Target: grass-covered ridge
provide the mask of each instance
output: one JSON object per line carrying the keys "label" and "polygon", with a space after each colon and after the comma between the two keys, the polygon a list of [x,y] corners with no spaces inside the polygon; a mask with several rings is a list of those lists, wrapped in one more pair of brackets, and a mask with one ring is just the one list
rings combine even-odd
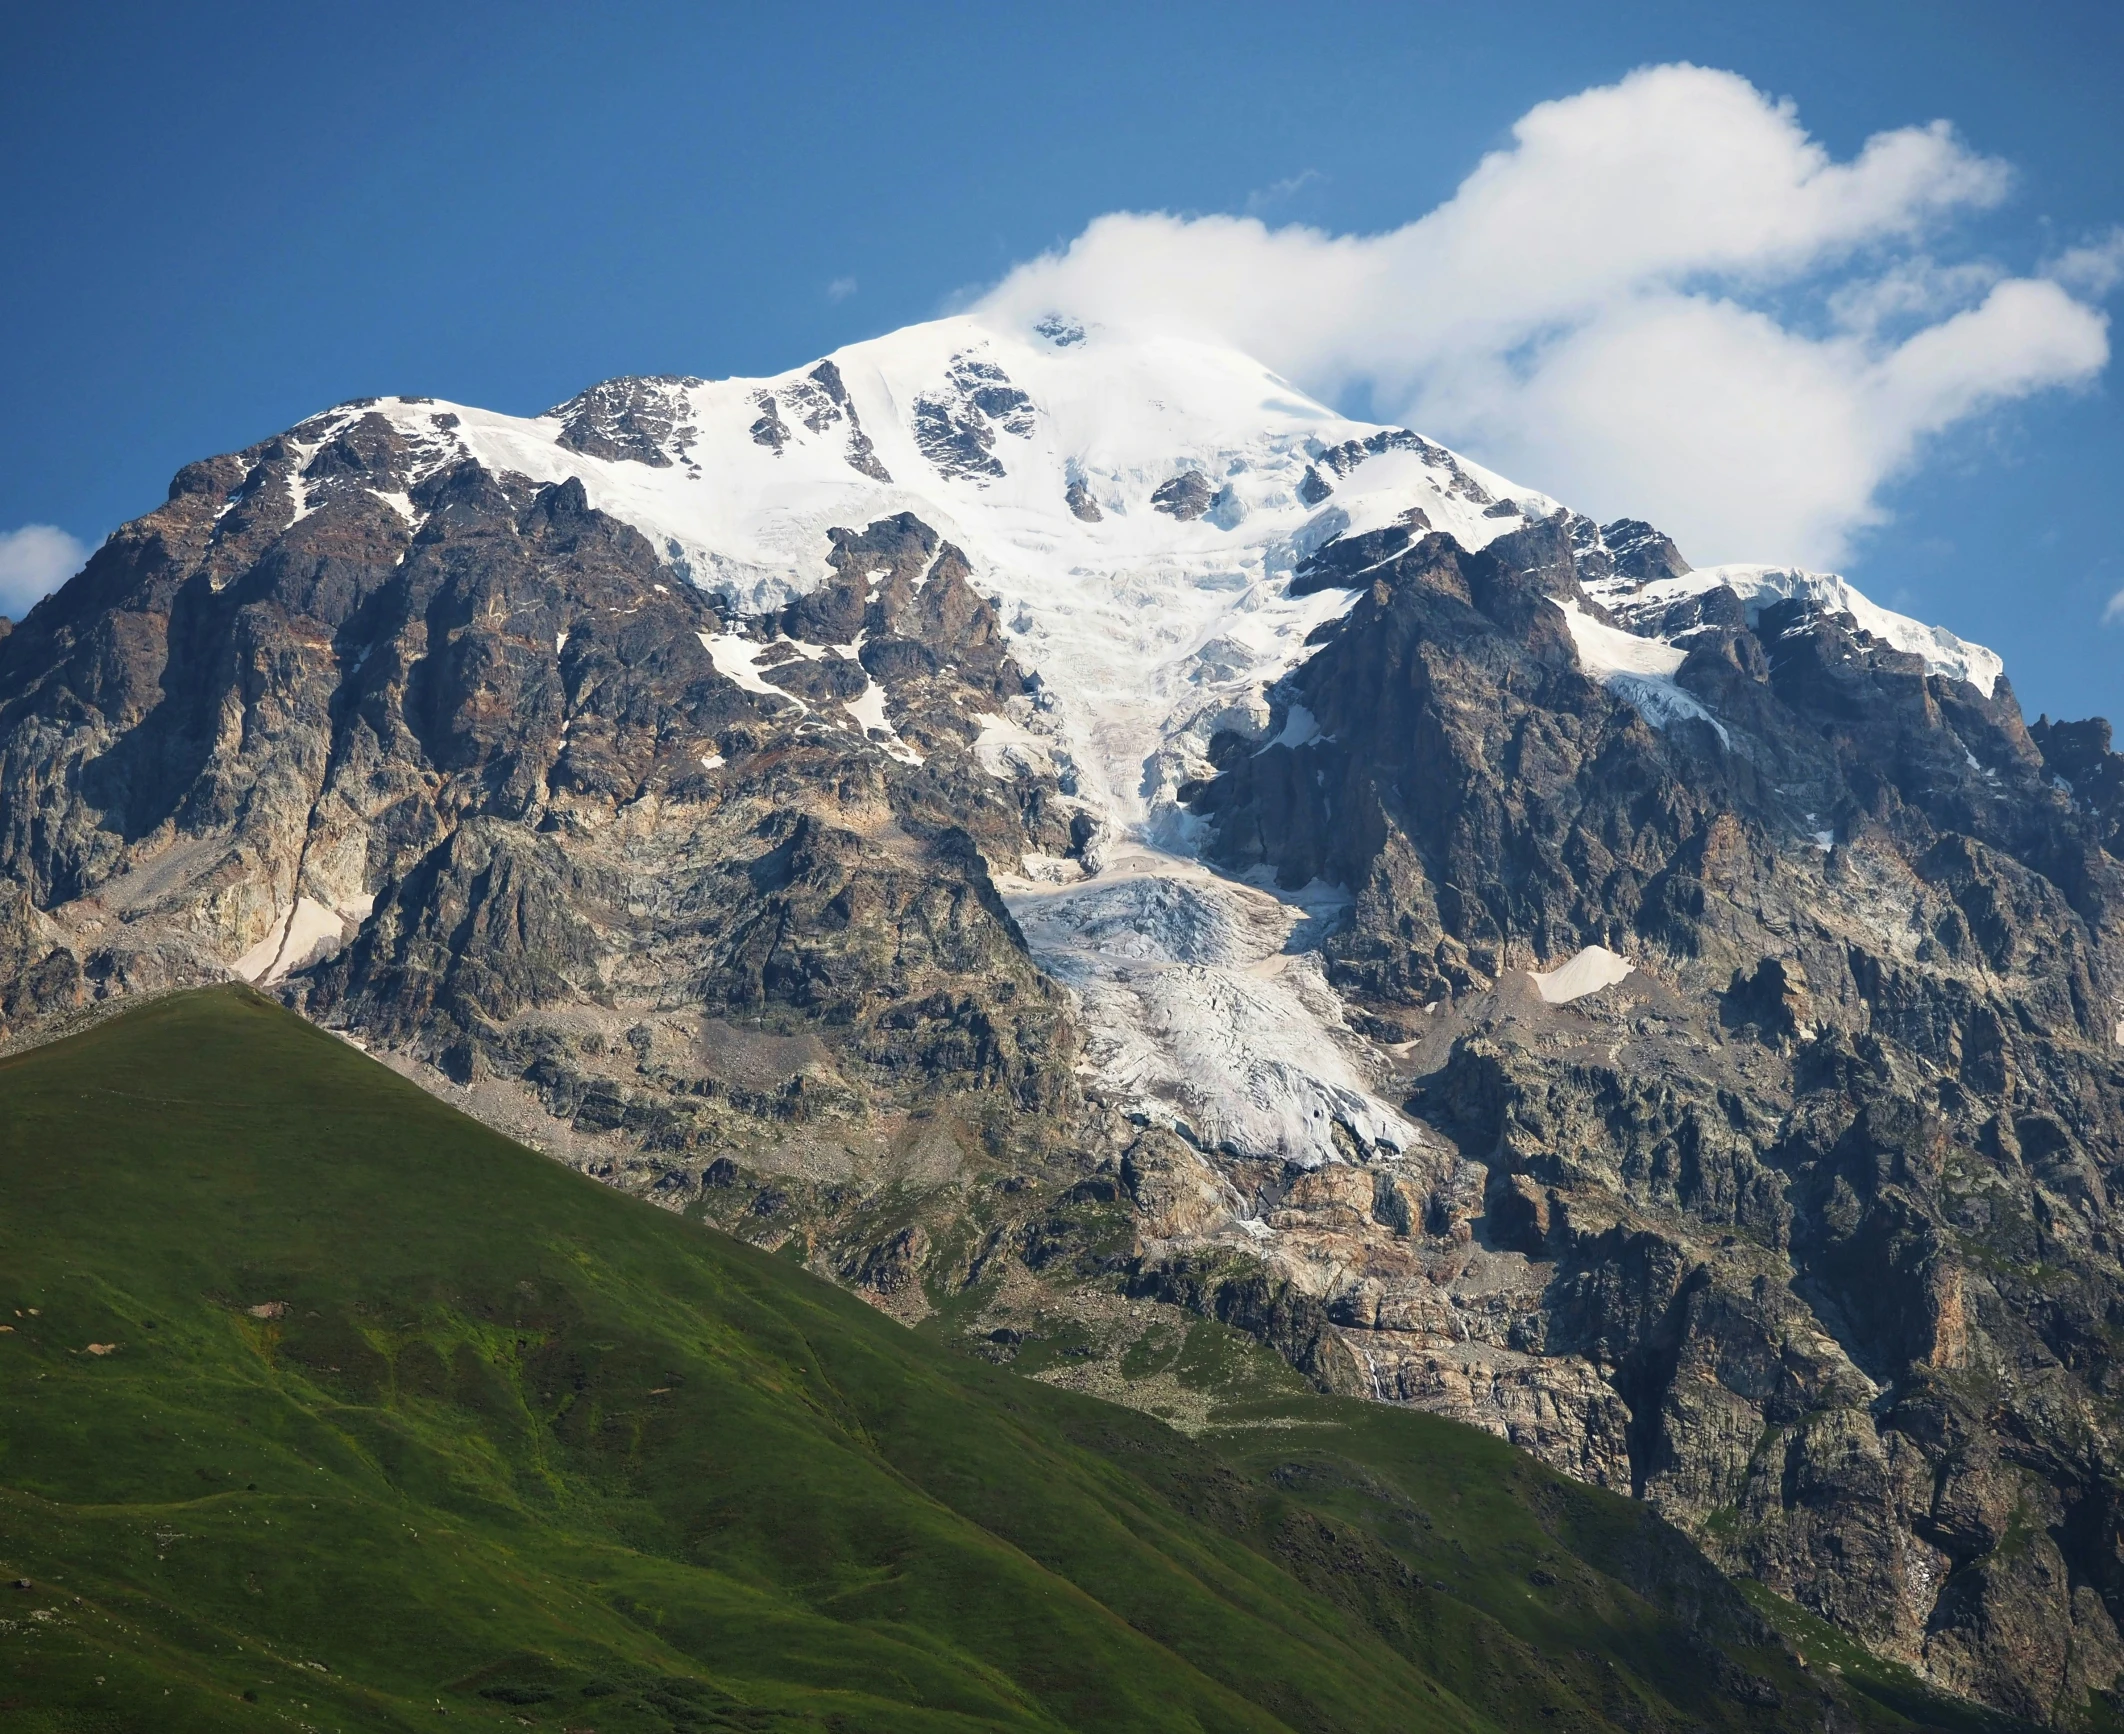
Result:
{"label": "grass-covered ridge", "polygon": [[0,1589],[0,1722],[10,1729],[388,1729],[472,1724],[594,1730],[1817,1728],[1826,1708],[1884,1728],[1909,1725],[1879,1700],[1800,1668],[1720,1578],[1645,1512],[1556,1478],[1492,1440],[1424,1417],[1311,1400],[1210,1441],[953,1356],[788,1265],[601,1187],[504,1140],[259,997],[234,988],[166,999],[0,1066],[0,1575],[32,1586]]}

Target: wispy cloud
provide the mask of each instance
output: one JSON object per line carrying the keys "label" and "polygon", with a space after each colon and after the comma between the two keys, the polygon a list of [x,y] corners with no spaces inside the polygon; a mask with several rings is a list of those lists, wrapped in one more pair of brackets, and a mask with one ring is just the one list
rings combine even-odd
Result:
{"label": "wispy cloud", "polygon": [[2121,589],[2111,596],[2103,612],[2102,618],[2104,625],[2113,624],[2124,619],[2124,589]]}
{"label": "wispy cloud", "polygon": [[1017,268],[985,297],[990,313],[1031,321],[1053,310],[1116,329],[1162,330],[1235,344],[1319,395],[1365,394],[1373,405],[1585,510],[1648,517],[1677,536],[1690,559],[1842,561],[1856,532],[1884,520],[1878,495],[1943,430],[2002,402],[2091,381],[2108,361],[2107,317],[2086,299],[2124,257],[2107,241],[2074,251],[2037,277],[1935,262],[1958,217],[1999,204],[2013,181],[2008,165],[1969,150],[1945,121],[1880,133],[1844,162],[1807,134],[1791,104],[1771,100],[1732,73],[1674,64],[1533,108],[1444,204],[1398,230],[1360,237],[1245,217],[1120,213],[1099,218],[1066,248]]}
{"label": "wispy cloud", "polygon": [[2124,282],[2124,226],[2117,226],[2093,241],[2066,250],[2045,265],[2045,274],[2068,288],[2093,297],[2103,297]]}
{"label": "wispy cloud", "polygon": [[32,524],[0,533],[0,613],[18,621],[42,597],[82,567],[88,551],[85,545],[67,532],[52,525]]}
{"label": "wispy cloud", "polygon": [[1255,216],[1291,198],[1311,184],[1325,180],[1325,176],[1315,169],[1307,168],[1294,175],[1277,180],[1265,187],[1250,192],[1244,206],[1247,213]]}
{"label": "wispy cloud", "polygon": [[858,287],[857,279],[851,275],[834,279],[827,285],[825,293],[828,300],[837,303],[845,300],[856,294]]}

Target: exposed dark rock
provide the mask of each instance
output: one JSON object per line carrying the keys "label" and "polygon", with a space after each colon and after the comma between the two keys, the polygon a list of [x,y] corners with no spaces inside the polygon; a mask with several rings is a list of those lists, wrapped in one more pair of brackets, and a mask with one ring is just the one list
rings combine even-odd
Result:
{"label": "exposed dark rock", "polygon": [[702,385],[700,378],[660,376],[652,378],[630,377],[606,381],[547,413],[564,421],[559,443],[571,449],[604,459],[637,461],[655,467],[669,467],[675,459],[684,461],[696,435],[687,422],[686,389]]}
{"label": "exposed dark rock", "polygon": [[755,401],[761,413],[748,430],[755,443],[769,448],[779,455],[785,450],[789,437],[788,429],[780,419],[779,404],[773,393],[761,392]]}
{"label": "exposed dark rock", "polygon": [[[1581,670],[1558,602],[1592,610],[1579,575],[1649,579],[1685,569],[1655,531],[1557,517],[1467,555],[1446,538],[1377,531],[1320,549],[1294,587],[1361,586],[1358,602],[1281,691],[1319,725],[1305,744],[1231,754],[1192,794],[1227,865],[1353,886],[1353,919],[1325,945],[1329,971],[1375,1028],[1412,1038],[1413,1105],[1457,1150],[1357,1195],[1311,1178],[1282,1192],[1266,1281],[1315,1298],[1376,1391],[1490,1425],[1578,1475],[1637,1491],[1724,1560],[1946,1682],[2020,1715],[2071,1719],[2124,1668],[2110,1495],[2122,1425],[2109,1333],[2123,1276],[2109,1198],[2124,1171],[2124,1071],[2116,1060],[2124,880],[2107,848],[2123,783],[2103,725],[2022,725],[2004,681],[1987,697],[1802,601],[1747,612],[1716,589],[1649,627],[1691,635],[1678,680],[1726,729],[1681,718],[1659,730]],[[1522,974],[1597,943],[1641,960],[1626,982],[1571,1005],[1545,1005]],[[1334,1364],[1326,1337],[1284,1345],[1309,1370]]]}
{"label": "exposed dark rock", "polygon": [[1209,511],[1216,493],[1207,478],[1198,471],[1186,469],[1158,486],[1152,493],[1151,500],[1155,509],[1182,521],[1199,518]]}
{"label": "exposed dark rock", "polygon": [[1624,519],[1602,526],[1601,533],[1616,573],[1642,583],[1686,575],[1691,570],[1671,539],[1648,524],[1638,520]]}
{"label": "exposed dark rock", "polygon": [[1065,501],[1073,515],[1083,522],[1101,522],[1104,515],[1084,481],[1079,478],[1070,480],[1065,493]]}
{"label": "exposed dark rock", "polygon": [[1001,367],[978,356],[963,355],[953,358],[943,387],[917,398],[913,415],[913,431],[917,446],[942,475],[955,480],[1004,475],[1004,465],[993,455],[997,432],[1026,438],[1034,430],[1032,400],[1012,383]]}
{"label": "exposed dark rock", "polygon": [[[829,360],[820,362],[803,379],[781,389],[781,397],[812,434],[822,434],[843,423],[849,428],[844,455],[851,467],[875,480],[889,483],[892,478],[875,454],[873,443],[861,427],[859,416],[836,364]],[[762,439],[760,424],[755,424],[754,437],[781,449],[781,442]]]}
{"label": "exposed dark rock", "polygon": [[[220,979],[246,950],[284,961],[292,906],[340,912],[342,934],[284,985],[310,1011],[473,1089],[544,1106],[597,1169],[608,1138],[657,1155],[640,1184],[661,1184],[694,1152],[779,1137],[771,1128],[839,1117],[858,1127],[893,1102],[964,1103],[975,1124],[1035,1115],[1004,1147],[1036,1143],[1072,1096],[1066,1006],[1028,960],[980,850],[1068,849],[1071,814],[1050,781],[998,782],[970,760],[971,723],[1024,686],[961,556],[912,517],[838,536],[834,555],[872,649],[909,646],[909,664],[885,680],[889,716],[928,756],[919,766],[888,756],[850,721],[819,726],[873,678],[853,657],[795,655],[766,671],[809,708],[744,692],[718,672],[700,640],[725,622],[634,530],[590,508],[580,482],[539,488],[459,462],[411,483],[409,450],[382,418],[343,414],[321,426],[305,469],[312,510],[291,527],[293,447],[282,441],[186,471],[164,508],[113,536],[80,579],[0,644],[0,1023],[12,1026],[130,991]],[[718,1017],[769,1043],[781,1027],[825,1033],[813,1057],[765,1087],[702,1035]],[[854,629],[808,616],[788,624],[847,643]],[[411,488],[417,528],[379,495]]]}
{"label": "exposed dark rock", "polygon": [[916,400],[913,425],[916,445],[941,474],[951,479],[1004,475],[1003,465],[992,455],[995,433],[986,420],[945,398],[926,396]]}

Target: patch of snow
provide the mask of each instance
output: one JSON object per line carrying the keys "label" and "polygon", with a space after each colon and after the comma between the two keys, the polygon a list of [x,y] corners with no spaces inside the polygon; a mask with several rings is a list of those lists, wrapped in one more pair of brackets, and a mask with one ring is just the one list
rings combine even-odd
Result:
{"label": "patch of snow", "polygon": [[723,766],[726,761],[722,755],[718,753],[700,755],[698,761],[705,771],[712,771]]}
{"label": "patch of snow", "polygon": [[1811,839],[1819,849],[1826,853],[1833,849],[1835,841],[1835,835],[1833,830],[1818,830],[1810,833]]}
{"label": "patch of snow", "polygon": [[243,980],[261,986],[273,985],[290,972],[337,948],[344,938],[344,921],[339,913],[304,895],[285,919],[278,919],[272,932],[228,967]]}
{"label": "patch of snow", "polygon": [[1009,780],[1020,768],[1038,774],[1051,774],[1055,767],[1048,743],[1009,716],[990,714],[979,717],[980,731],[973,748],[977,759],[988,773],[1000,780]]}
{"label": "patch of snow", "polygon": [[298,469],[288,474],[287,483],[293,507],[293,514],[287,527],[291,529],[318,508],[310,499],[307,484]]}
{"label": "patch of snow", "polygon": [[1608,625],[1589,614],[1574,601],[1557,603],[1565,614],[1582,666],[1598,679],[1622,672],[1655,679],[1669,679],[1686,660],[1687,650],[1661,639],[1644,637]]}
{"label": "patch of snow", "polygon": [[1311,710],[1303,705],[1293,704],[1288,709],[1284,724],[1273,737],[1256,749],[1257,754],[1277,745],[1294,749],[1326,738]]}
{"label": "patch of snow", "polygon": [[1635,967],[1630,961],[1599,944],[1582,950],[1561,966],[1548,972],[1529,972],[1542,999],[1549,1004],[1565,1004],[1587,996],[1623,980]]}
{"label": "patch of snow", "polygon": [[899,736],[886,714],[884,690],[873,680],[867,683],[864,692],[852,700],[844,701],[844,708],[866,735],[875,730],[884,737],[883,745],[890,755],[907,763],[919,765],[923,758]]}
{"label": "patch of snow", "polygon": [[885,711],[885,692],[875,681],[870,681],[861,695],[844,703],[844,707],[866,731],[875,729],[889,733],[893,732]]}
{"label": "patch of snow", "polygon": [[1662,639],[1642,636],[1607,625],[1573,602],[1559,602],[1585,672],[1631,704],[1651,726],[1662,729],[1684,718],[1707,721],[1725,744],[1731,745],[1726,728],[1702,703],[1671,679],[1687,657],[1686,649]]}
{"label": "patch of snow", "polygon": [[273,964],[279,952],[285,928],[284,920],[277,918],[269,935],[228,965],[232,974],[248,983],[255,983]]}
{"label": "patch of snow", "polygon": [[762,645],[737,633],[712,634],[699,631],[696,636],[718,670],[744,690],[781,699],[800,708],[807,708],[801,700],[768,682],[756,665],[755,658]]}

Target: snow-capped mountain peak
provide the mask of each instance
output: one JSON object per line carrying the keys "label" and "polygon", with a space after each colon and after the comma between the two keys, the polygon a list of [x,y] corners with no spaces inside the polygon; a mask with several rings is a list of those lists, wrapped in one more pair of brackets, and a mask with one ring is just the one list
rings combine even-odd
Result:
{"label": "snow-capped mountain peak", "polygon": [[[406,488],[463,459],[540,483],[578,481],[589,504],[639,529],[677,576],[718,597],[730,629],[700,635],[722,673],[772,701],[805,705],[770,668],[796,654],[856,669],[861,640],[809,646],[760,621],[833,578],[834,536],[909,515],[960,551],[1034,688],[981,722],[975,757],[995,777],[1044,776],[1082,809],[1098,839],[1074,861],[1000,864],[1037,957],[1079,992],[1106,1083],[1207,1144],[1315,1164],[1337,1158],[1334,1127],[1385,1153],[1421,1140],[1362,1080],[1377,1064],[1340,1018],[1318,974],[1279,961],[1287,932],[1339,906],[1337,889],[1315,885],[1275,916],[1276,894],[1217,881],[1191,860],[1200,823],[1181,801],[1221,737],[1294,747],[1318,734],[1310,714],[1276,694],[1322,626],[1351,609],[1375,567],[1435,531],[1470,553],[1566,509],[1409,430],[1351,421],[1238,351],[1178,338],[1128,337],[1051,318],[1020,330],[968,315],[912,326],[765,379],[634,378],[608,381],[535,418],[407,397],[347,405],[302,425],[294,439],[318,450],[369,415],[382,416],[419,458]],[[1999,665],[1992,653],[1874,606],[1839,578],[1760,566],[1692,571],[1651,525],[1568,520],[1586,602],[1561,598],[1582,667],[1658,727],[1700,721],[1731,747],[1727,724],[1673,678],[1687,653],[1664,623],[1674,607],[1724,584],[1751,609],[1794,596],[1855,617],[1878,636],[1989,693]],[[875,682],[821,712],[913,764]],[[1172,937],[1211,931],[1248,937],[1212,955]],[[296,482],[298,516],[335,483]],[[1204,1024],[1237,1020],[1225,1039],[1203,1041]]]}
{"label": "snow-capped mountain peak", "polygon": [[828,530],[912,512],[969,555],[979,587],[999,600],[1022,655],[1071,711],[1072,752],[1124,825],[1146,823],[1156,802],[1140,793],[1143,765],[1178,731],[1171,708],[1210,689],[1258,691],[1344,596],[1291,599],[1283,593],[1294,566],[1327,540],[1414,521],[1474,549],[1558,506],[1429,441],[1341,416],[1238,352],[1181,339],[1122,339],[1049,321],[1050,332],[1014,332],[965,315],[907,328],[770,378],[612,380],[539,417],[517,418],[434,400],[392,399],[341,407],[299,430],[319,444],[363,414],[380,414],[430,447],[433,468],[462,457],[539,482],[579,479],[591,504],[638,527],[681,573],[748,616],[812,590],[827,576]]}

